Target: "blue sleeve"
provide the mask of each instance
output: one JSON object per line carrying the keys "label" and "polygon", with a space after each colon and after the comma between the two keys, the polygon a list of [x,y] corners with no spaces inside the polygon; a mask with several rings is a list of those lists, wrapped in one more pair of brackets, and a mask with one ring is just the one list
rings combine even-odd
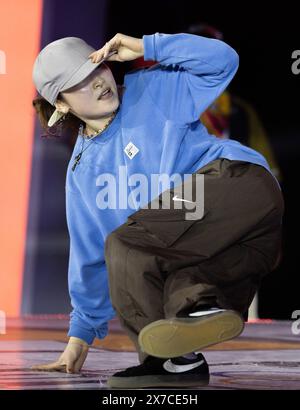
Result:
{"label": "blue sleeve", "polygon": [[73,309],[70,316],[70,327],[68,335],[78,337],[84,340],[91,345],[95,337],[102,339],[108,334],[108,321],[116,315],[110,301],[108,278],[104,257],[104,246],[101,233],[95,216],[84,202],[80,193],[74,192],[66,188],[66,212],[70,241],[70,247],[68,273],[69,292]]}
{"label": "blue sleeve", "polygon": [[144,55],[144,61],[150,60],[157,61],[157,65],[144,70],[144,75],[149,79],[147,87],[152,99],[162,112],[166,118],[174,121],[188,124],[199,120],[200,116],[226,88],[234,76],[239,66],[239,57],[235,50],[223,41],[186,33],[167,34],[157,33],[149,35],[143,35]]}

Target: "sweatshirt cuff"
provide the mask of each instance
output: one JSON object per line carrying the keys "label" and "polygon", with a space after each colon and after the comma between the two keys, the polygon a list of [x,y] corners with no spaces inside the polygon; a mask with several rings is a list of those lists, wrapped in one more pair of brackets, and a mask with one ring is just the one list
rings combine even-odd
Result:
{"label": "sweatshirt cuff", "polygon": [[145,61],[151,60],[152,61],[157,61],[157,54],[155,44],[155,35],[157,34],[152,34],[150,35],[143,35],[143,37],[144,55],[143,57]]}
{"label": "sweatshirt cuff", "polygon": [[95,336],[95,334],[93,330],[88,330],[81,327],[75,324],[72,324],[70,327],[68,334],[69,337],[74,336],[72,337],[77,337],[83,340],[90,345],[93,343]]}
{"label": "sweatshirt cuff", "polygon": [[85,329],[73,323],[70,327],[68,334],[69,337],[74,336],[72,337],[77,337],[85,341],[90,345],[92,344],[95,338],[96,337],[100,339],[102,339],[106,337],[108,333],[108,324],[107,322],[102,324],[99,328],[95,330],[96,331],[92,330]]}

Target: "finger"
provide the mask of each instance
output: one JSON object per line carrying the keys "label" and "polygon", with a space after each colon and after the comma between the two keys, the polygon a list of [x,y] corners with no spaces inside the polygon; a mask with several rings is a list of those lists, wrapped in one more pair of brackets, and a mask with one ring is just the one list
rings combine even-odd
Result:
{"label": "finger", "polygon": [[95,63],[97,63],[104,59],[104,51],[99,51],[96,56],[92,58],[92,62]]}
{"label": "finger", "polygon": [[88,350],[83,350],[75,364],[74,369],[75,373],[80,372],[81,369],[86,359],[88,352]]}
{"label": "finger", "polygon": [[99,50],[97,50],[91,53],[91,54],[87,57],[93,61],[91,62],[95,62],[97,58],[98,58],[100,54],[102,54],[101,50],[103,50],[101,49]]}
{"label": "finger", "polygon": [[122,61],[117,53],[113,53],[113,54],[106,58],[106,61],[115,61],[122,62],[123,60]]}
{"label": "finger", "polygon": [[109,53],[110,49],[110,45],[111,44],[107,43],[99,50],[98,49],[97,58],[96,56],[97,62],[104,58],[106,58]]}
{"label": "finger", "polygon": [[118,55],[118,51],[116,50],[112,51],[110,51],[110,52],[106,58],[105,57],[105,61],[121,61]]}
{"label": "finger", "polygon": [[52,363],[48,364],[40,364],[31,366],[30,369],[35,370],[41,370],[49,368],[54,367],[54,364]]}
{"label": "finger", "polygon": [[30,369],[38,371],[65,371],[66,367],[66,365],[55,363],[49,363],[51,364],[39,365],[35,365],[31,367],[30,368]]}
{"label": "finger", "polygon": [[97,62],[98,56],[99,56],[99,52],[98,51],[94,53],[90,56],[89,57],[93,63]]}
{"label": "finger", "polygon": [[[106,42],[104,46],[98,50],[96,50],[89,55],[88,58],[91,58],[93,63],[97,63],[98,62],[102,59],[107,57],[110,53],[112,49],[117,47],[117,45],[118,35],[115,35],[110,41]],[[117,50],[113,50],[116,52],[117,52]]]}
{"label": "finger", "polygon": [[98,57],[99,51],[104,52],[105,47],[108,47],[108,53],[110,49],[116,46],[116,45],[119,40],[119,33],[117,33],[112,39],[107,42],[106,42],[104,46],[98,50],[96,50],[89,55],[88,58],[91,58]]}
{"label": "finger", "polygon": [[73,373],[75,372],[74,367],[74,363],[73,361],[68,363],[67,362],[66,369],[67,373]]}
{"label": "finger", "polygon": [[103,58],[107,58],[111,53],[117,53],[118,45],[117,41],[115,36],[114,38],[107,42],[99,51],[103,51]]}
{"label": "finger", "polygon": [[110,51],[110,46],[111,48],[110,42],[107,42],[104,47],[104,53],[103,58],[106,58],[108,55]]}
{"label": "finger", "polygon": [[95,63],[96,63],[102,60],[111,61],[121,61],[118,56],[114,57],[111,57],[118,53],[117,50],[112,50],[114,51],[110,51],[108,55],[105,58],[103,53],[98,53],[97,56],[92,57],[92,62]]}
{"label": "finger", "polygon": [[110,54],[111,52],[112,44],[109,42],[105,44],[105,46],[100,49],[97,56],[97,60],[95,61],[99,62],[102,59],[106,59]]}
{"label": "finger", "polygon": [[87,57],[93,61],[96,57],[96,52],[93,53]]}

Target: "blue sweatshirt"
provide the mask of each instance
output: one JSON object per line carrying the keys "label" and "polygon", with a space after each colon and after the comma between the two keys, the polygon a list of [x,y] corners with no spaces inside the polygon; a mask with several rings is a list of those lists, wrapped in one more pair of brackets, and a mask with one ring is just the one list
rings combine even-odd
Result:
{"label": "blue sweatshirt", "polygon": [[[108,334],[108,321],[117,316],[110,301],[107,271],[104,256],[104,243],[107,235],[126,221],[127,217],[159,195],[165,188],[151,189],[149,182],[153,174],[188,175],[211,161],[221,157],[233,160],[242,160],[261,165],[271,172],[266,159],[258,152],[234,140],[229,139],[223,140],[211,135],[199,120],[200,116],[226,88],[236,73],[239,62],[238,54],[227,44],[221,41],[187,33],[171,34],[157,33],[143,36],[144,60],[152,60],[158,63],[148,68],[133,70],[124,76],[125,90],[117,114],[106,130],[90,141],[85,141],[84,148],[91,144],[83,153],[79,165],[72,171],[75,156],[80,152],[83,138],[79,132],[66,174],[66,214],[70,240],[70,248],[68,274],[69,290],[73,309],[70,316],[69,336],[76,336],[91,344],[95,337],[102,339]],[[137,175],[142,175],[144,184],[139,193],[137,187]],[[107,199],[107,207],[102,205]]]}

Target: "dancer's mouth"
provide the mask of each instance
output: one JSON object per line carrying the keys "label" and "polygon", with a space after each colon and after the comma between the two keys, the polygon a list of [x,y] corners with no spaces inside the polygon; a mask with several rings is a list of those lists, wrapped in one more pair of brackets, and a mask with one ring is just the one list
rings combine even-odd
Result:
{"label": "dancer's mouth", "polygon": [[98,100],[106,100],[112,97],[113,93],[111,89],[109,88],[106,89],[106,90],[102,92],[100,96],[99,95]]}

